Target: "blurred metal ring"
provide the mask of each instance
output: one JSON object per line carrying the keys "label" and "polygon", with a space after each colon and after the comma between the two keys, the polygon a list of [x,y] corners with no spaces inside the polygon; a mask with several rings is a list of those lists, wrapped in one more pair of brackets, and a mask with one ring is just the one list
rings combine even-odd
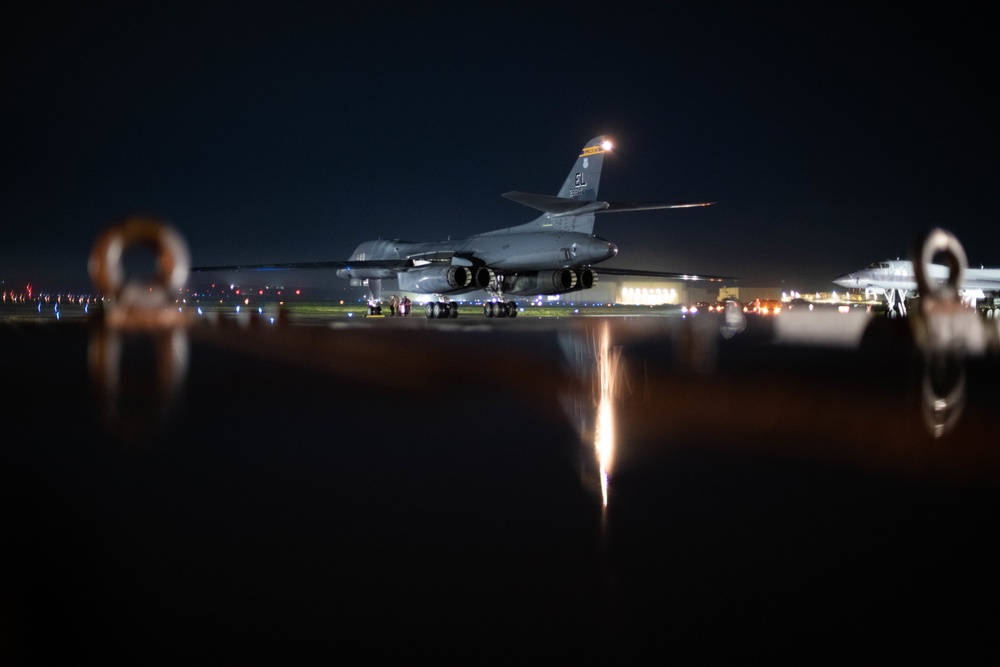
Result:
{"label": "blurred metal ring", "polygon": [[[915,255],[914,268],[919,293],[934,296],[939,299],[953,300],[958,298],[958,289],[962,282],[967,265],[967,259],[962,245],[952,233],[941,228],[934,228],[927,234]],[[950,270],[947,284],[938,284],[928,280],[928,267],[937,255],[943,255]]]}
{"label": "blurred metal ring", "polygon": [[170,291],[180,289],[186,281],[190,268],[190,255],[184,239],[172,226],[153,218],[133,217],[104,231],[95,242],[88,261],[88,269],[91,277],[100,292],[119,297],[125,280],[122,264],[122,257],[125,249],[133,245],[142,244],[154,249],[157,259],[157,268],[156,284]]}

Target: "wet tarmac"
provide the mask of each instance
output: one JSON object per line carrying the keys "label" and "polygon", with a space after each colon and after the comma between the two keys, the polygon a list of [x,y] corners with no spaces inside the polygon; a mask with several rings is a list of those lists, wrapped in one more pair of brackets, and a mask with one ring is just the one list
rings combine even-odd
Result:
{"label": "wet tarmac", "polygon": [[[600,658],[765,655],[820,658],[901,655],[932,645],[958,657],[992,646],[1000,550],[993,535],[1000,503],[996,355],[971,357],[933,374],[899,322],[870,320],[859,343],[840,346],[777,343],[774,321],[751,317],[744,331],[726,330],[722,319],[703,316],[429,321],[420,318],[269,326],[260,321],[197,323],[174,335],[110,334],[93,322],[1,323],[4,411],[0,465],[0,527],[5,537],[0,564],[0,660],[12,663],[90,654],[111,660],[186,659],[220,661],[377,656]],[[940,399],[927,405],[929,383]]]}

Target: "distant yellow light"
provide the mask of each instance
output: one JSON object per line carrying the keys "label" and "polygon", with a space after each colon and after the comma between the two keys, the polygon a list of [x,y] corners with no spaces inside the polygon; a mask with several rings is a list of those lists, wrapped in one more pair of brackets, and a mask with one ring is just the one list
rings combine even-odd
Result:
{"label": "distant yellow light", "polygon": [[613,146],[611,141],[607,140],[605,140],[602,144],[602,149],[606,151],[611,151]]}

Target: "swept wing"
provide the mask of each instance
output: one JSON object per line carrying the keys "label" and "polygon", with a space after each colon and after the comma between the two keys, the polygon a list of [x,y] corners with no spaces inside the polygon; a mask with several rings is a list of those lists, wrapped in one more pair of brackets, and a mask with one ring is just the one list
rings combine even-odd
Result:
{"label": "swept wing", "polygon": [[691,281],[699,281],[722,282],[737,280],[733,277],[700,274],[668,272],[647,270],[625,269],[600,266],[596,270],[601,275],[631,276],[664,278]]}
{"label": "swept wing", "polygon": [[405,270],[414,266],[414,259],[399,259],[361,260],[354,261],[340,260],[286,263],[248,264],[192,267],[193,272],[251,270],[259,271],[276,270],[303,269],[341,269],[364,268],[398,270]]}

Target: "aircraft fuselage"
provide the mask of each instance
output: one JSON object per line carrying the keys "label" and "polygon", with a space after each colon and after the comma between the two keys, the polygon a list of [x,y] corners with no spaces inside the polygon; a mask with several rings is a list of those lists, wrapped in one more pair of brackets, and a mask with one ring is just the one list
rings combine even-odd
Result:
{"label": "aircraft fuselage", "polygon": [[[545,232],[501,232],[488,233],[457,240],[429,242],[412,242],[396,240],[375,240],[361,243],[351,256],[351,261],[390,260],[412,259],[415,264],[453,259],[453,263],[467,263],[471,266],[485,266],[506,272],[531,271],[588,266],[614,257],[618,253],[615,244],[595,236],[571,231]],[[390,269],[349,267],[338,270],[338,276],[346,278],[395,278],[397,273]]]}
{"label": "aircraft fuselage", "polygon": [[[837,285],[851,289],[917,291],[917,283],[912,262],[905,260],[892,260],[873,263],[864,269],[840,276],[833,281]],[[1000,288],[1000,268],[966,268],[958,290],[992,291]],[[946,265],[930,264],[927,268],[928,280],[941,284],[948,281],[950,270]]]}

